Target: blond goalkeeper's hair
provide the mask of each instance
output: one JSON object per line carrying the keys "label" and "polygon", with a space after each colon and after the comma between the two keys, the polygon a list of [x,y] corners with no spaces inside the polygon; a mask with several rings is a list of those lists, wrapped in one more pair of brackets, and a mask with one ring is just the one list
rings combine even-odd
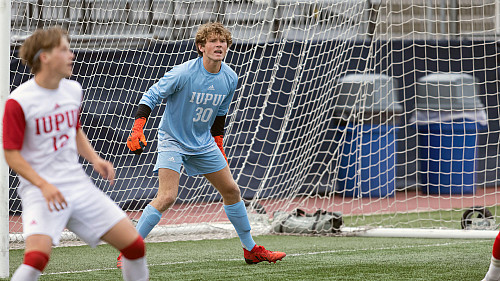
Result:
{"label": "blond goalkeeper's hair", "polygon": [[209,36],[213,35],[217,35],[225,39],[229,48],[232,44],[232,36],[230,31],[224,27],[223,23],[215,22],[210,22],[200,26],[196,34],[195,43],[199,56],[203,56],[203,54],[198,47],[199,43],[204,47],[206,43]]}
{"label": "blond goalkeeper's hair", "polygon": [[42,52],[50,51],[54,48],[59,46],[63,37],[67,38],[69,41],[68,32],[60,27],[56,26],[45,29],[38,29],[30,36],[25,40],[20,49],[19,55],[23,63],[29,67],[30,67],[32,73],[35,74],[40,70],[41,66],[39,57]]}

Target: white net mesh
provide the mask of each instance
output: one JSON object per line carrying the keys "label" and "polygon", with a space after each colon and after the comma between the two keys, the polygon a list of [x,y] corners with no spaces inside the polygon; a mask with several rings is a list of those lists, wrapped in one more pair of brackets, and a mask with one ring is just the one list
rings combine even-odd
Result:
{"label": "white net mesh", "polygon": [[[239,75],[239,84],[229,111],[224,142],[231,169],[245,199],[252,203],[254,208],[250,215],[254,228],[262,221],[264,226],[276,211],[289,211],[298,208],[311,212],[320,209],[343,213],[345,227],[438,228],[460,229],[463,211],[475,206],[486,206],[496,218],[498,167],[498,82],[499,61],[497,46],[500,23],[498,17],[500,4],[492,0],[405,0],[393,1],[327,0],[319,1],[241,0],[198,1],[136,0],[16,0],[12,2],[11,41],[11,90],[30,78],[29,72],[18,60],[16,50],[36,28],[60,25],[68,29],[76,56],[73,78],[81,83],[85,91],[81,121],[92,144],[102,157],[113,162],[117,170],[117,182],[111,187],[84,163],[86,169],[98,185],[135,219],[155,194],[158,184],[152,170],[156,157],[156,130],[164,107],[154,109],[145,129],[148,147],[141,156],[132,155],[125,146],[137,105],[143,93],[173,66],[196,57],[193,39],[200,24],[210,21],[220,21],[232,32],[234,44],[225,60]],[[183,227],[198,239],[203,228],[210,234],[226,229],[226,219],[219,194],[203,177],[188,177],[182,174],[177,203],[163,215],[160,225]],[[20,204],[15,192],[17,181],[13,175],[10,179],[11,241],[21,240]],[[163,237],[186,232],[170,230],[157,230]],[[479,217],[490,216],[479,211]]]}

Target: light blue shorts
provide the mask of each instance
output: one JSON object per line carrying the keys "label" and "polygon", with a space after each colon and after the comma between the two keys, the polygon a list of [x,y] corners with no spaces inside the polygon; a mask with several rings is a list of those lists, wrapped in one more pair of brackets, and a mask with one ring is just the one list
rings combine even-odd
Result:
{"label": "light blue shorts", "polygon": [[163,168],[171,169],[180,173],[182,164],[189,176],[209,174],[221,170],[227,166],[227,162],[219,149],[215,149],[213,150],[202,154],[192,155],[188,155],[173,151],[167,151],[159,152],[153,172],[157,175],[158,169]]}

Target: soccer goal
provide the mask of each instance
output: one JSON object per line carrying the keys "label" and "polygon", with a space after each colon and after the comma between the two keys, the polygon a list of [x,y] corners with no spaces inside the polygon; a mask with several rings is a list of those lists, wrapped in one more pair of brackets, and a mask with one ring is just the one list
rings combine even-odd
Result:
{"label": "soccer goal", "polygon": [[[159,183],[152,171],[156,156],[156,131],[163,107],[154,110],[145,127],[148,148],[141,156],[128,152],[126,142],[140,96],[173,66],[197,56],[192,39],[201,23],[220,20],[232,33],[234,43],[224,61],[238,73],[239,83],[227,120],[224,144],[231,170],[247,203],[254,233],[271,233],[275,213],[301,209],[309,213],[320,210],[342,213],[343,223],[341,234],[440,237],[493,237],[497,234],[499,157],[500,2],[493,0],[450,0],[444,1],[410,0],[385,1],[375,0],[208,0],[50,0],[2,0],[2,19],[10,19],[10,24],[1,24],[3,39],[10,42],[10,54],[2,52],[2,62],[10,61],[10,72],[2,75],[2,92],[8,92],[32,76],[20,62],[16,53],[24,39],[37,28],[59,25],[69,30],[72,47],[76,55],[73,79],[78,80],[85,89],[81,122],[92,144],[104,158],[113,162],[117,172],[117,182],[111,187],[85,163],[85,167],[98,186],[108,194],[135,220],[155,194]],[[150,239],[195,239],[236,235],[224,215],[220,196],[203,177],[188,177],[182,173],[177,203],[165,213]],[[2,226],[11,244],[22,242],[21,206],[15,191],[17,181],[12,172],[3,187],[3,216],[10,218]]]}

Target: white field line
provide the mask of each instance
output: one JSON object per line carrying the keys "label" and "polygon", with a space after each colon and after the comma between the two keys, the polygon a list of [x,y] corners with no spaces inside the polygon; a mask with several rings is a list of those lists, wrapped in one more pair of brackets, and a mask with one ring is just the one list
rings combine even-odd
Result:
{"label": "white field line", "polygon": [[[369,251],[392,250],[405,249],[420,248],[441,247],[453,245],[468,244],[474,243],[474,244],[486,242],[488,243],[492,243],[491,239],[487,240],[475,240],[456,242],[452,242],[433,244],[416,245],[398,246],[384,247],[374,248],[352,249],[333,250],[312,252],[305,253],[287,254],[287,257],[315,255],[338,253],[343,253],[364,252]],[[74,271],[68,271],[48,273],[44,273],[41,275],[58,275],[78,273],[95,272],[99,271],[116,270],[116,266],[111,268],[91,269],[86,270]],[[169,262],[153,264],[148,264],[149,267],[158,266],[198,263],[206,262],[206,260],[187,260],[189,261]],[[213,261],[238,261],[243,259],[241,257],[236,259],[217,259]]]}

